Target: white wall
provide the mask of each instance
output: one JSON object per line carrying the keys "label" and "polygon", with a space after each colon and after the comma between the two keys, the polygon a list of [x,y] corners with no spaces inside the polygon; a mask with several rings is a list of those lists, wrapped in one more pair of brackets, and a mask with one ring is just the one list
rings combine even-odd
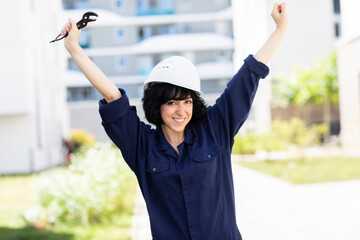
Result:
{"label": "white wall", "polygon": [[[25,41],[21,36],[25,36],[26,28],[21,22],[25,20],[21,16],[29,16],[25,8],[24,4],[19,4],[20,1],[2,1],[2,14],[6,19],[6,21],[0,21],[0,29],[2,29],[1,40],[1,53],[0,58],[1,63],[0,74],[1,74],[0,87],[1,94],[0,95],[0,114],[21,114],[28,113],[30,109],[29,101],[30,97],[28,91],[26,71],[23,67],[26,62],[26,48]],[[20,88],[19,86],[24,86]]]}
{"label": "white wall", "polygon": [[[332,0],[284,0],[287,4],[289,23],[288,30],[279,48],[268,65],[270,68],[270,74],[266,80],[262,80],[254,104],[251,119],[254,119],[253,126],[258,131],[263,132],[270,128],[271,120],[270,112],[271,86],[271,81],[282,76],[289,76],[295,73],[296,67],[311,65],[314,60],[318,58],[323,57],[333,48],[336,41],[334,30],[334,25],[335,19]],[[244,58],[250,53],[255,53],[262,45],[271,33],[275,30],[275,26],[274,22],[270,16],[274,3],[284,1],[248,0],[233,0],[234,29],[235,45],[235,53],[234,58],[235,66],[241,65]]]}
{"label": "white wall", "polygon": [[342,145],[348,153],[360,155],[360,63],[360,38],[343,46],[338,51],[339,88],[341,133],[340,134]]}
{"label": "white wall", "polygon": [[360,21],[360,1],[358,0],[341,0],[341,9],[342,13],[341,17],[342,27],[342,38],[345,40],[349,40],[354,38],[360,36],[360,29],[359,25]]}
{"label": "white wall", "polygon": [[[255,54],[262,46],[268,37],[270,32],[268,24],[271,20],[270,13],[271,12],[268,1],[264,0],[232,0],[233,16],[234,40],[235,45],[234,58],[234,70],[237,71],[242,64],[244,59],[250,54]],[[247,121],[242,129],[243,131],[247,130],[254,130],[258,132],[266,132],[270,131],[271,125],[270,100],[271,96],[271,74],[265,80],[261,80],[258,91],[256,95],[249,119]]]}
{"label": "white wall", "polygon": [[[288,7],[288,13],[289,21],[288,30],[285,37],[278,50],[275,54],[271,62],[273,76],[275,79],[279,76],[293,74],[296,67],[309,65],[316,59],[326,56],[333,47],[336,40],[334,26],[335,17],[333,11],[333,0],[286,0]],[[274,23],[269,23],[272,25],[271,29],[274,29]]]}
{"label": "white wall", "polygon": [[0,65],[5,67],[0,67],[0,173],[22,173],[41,170],[62,163],[64,158],[62,143],[62,138],[66,136],[67,130],[67,120],[65,92],[65,86],[61,79],[65,68],[62,43],[51,44],[48,42],[57,35],[62,24],[59,19],[62,10],[61,5],[61,0],[16,0],[2,2],[2,17],[7,21],[0,21],[0,28],[3,34],[0,39],[0,50],[1,54]]}
{"label": "white wall", "polygon": [[343,31],[342,30],[343,35],[341,40],[338,45],[338,64],[340,109],[341,131],[340,135],[342,144],[347,151],[351,154],[355,154],[360,155],[360,30],[359,26],[360,20],[360,2],[353,0],[342,0],[341,3],[342,14],[341,18]]}
{"label": "white wall", "polygon": [[30,171],[33,165],[33,160],[29,158],[31,149],[29,146],[32,139],[32,131],[30,117],[26,114],[21,115],[4,115],[0,116],[0,173],[8,172],[9,173],[27,172]]}

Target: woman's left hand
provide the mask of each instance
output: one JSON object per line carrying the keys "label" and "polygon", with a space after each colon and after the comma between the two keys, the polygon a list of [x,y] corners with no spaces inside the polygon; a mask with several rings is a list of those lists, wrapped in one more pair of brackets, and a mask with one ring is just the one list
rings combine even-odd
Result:
{"label": "woman's left hand", "polygon": [[287,30],[288,21],[287,10],[287,5],[285,2],[280,4],[278,3],[274,4],[274,6],[271,15],[275,22],[276,26],[277,29]]}

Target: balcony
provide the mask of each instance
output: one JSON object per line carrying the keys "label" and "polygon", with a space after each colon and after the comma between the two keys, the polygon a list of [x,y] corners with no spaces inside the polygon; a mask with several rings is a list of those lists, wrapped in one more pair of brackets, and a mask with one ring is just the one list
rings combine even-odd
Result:
{"label": "balcony", "polygon": [[122,47],[88,48],[85,52],[91,57],[103,56],[140,55],[156,54],[169,53],[205,51],[218,51],[233,50],[234,46],[233,40],[231,37],[215,33],[196,33],[192,34],[175,34],[154,36],[136,44]]}
{"label": "balcony", "polygon": [[165,8],[155,7],[153,8],[137,9],[136,14],[138,16],[145,16],[162,15],[168,15],[175,14],[175,9],[173,8]]}
{"label": "balcony", "polygon": [[175,0],[138,0],[137,3],[137,8],[136,15],[139,16],[164,15],[174,14],[176,5]]}

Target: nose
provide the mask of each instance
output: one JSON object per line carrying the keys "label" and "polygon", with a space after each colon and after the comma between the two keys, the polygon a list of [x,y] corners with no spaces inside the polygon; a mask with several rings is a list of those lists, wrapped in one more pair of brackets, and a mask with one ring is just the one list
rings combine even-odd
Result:
{"label": "nose", "polygon": [[178,115],[183,116],[185,112],[184,104],[183,103],[179,103],[177,107],[177,111],[176,111]]}

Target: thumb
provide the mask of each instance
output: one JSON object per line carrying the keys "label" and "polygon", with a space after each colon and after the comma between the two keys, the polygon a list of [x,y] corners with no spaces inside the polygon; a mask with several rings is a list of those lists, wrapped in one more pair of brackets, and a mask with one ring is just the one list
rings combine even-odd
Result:
{"label": "thumb", "polygon": [[70,28],[69,30],[74,30],[72,29],[79,30],[77,28],[77,24],[76,23],[73,19],[69,18],[68,21]]}

